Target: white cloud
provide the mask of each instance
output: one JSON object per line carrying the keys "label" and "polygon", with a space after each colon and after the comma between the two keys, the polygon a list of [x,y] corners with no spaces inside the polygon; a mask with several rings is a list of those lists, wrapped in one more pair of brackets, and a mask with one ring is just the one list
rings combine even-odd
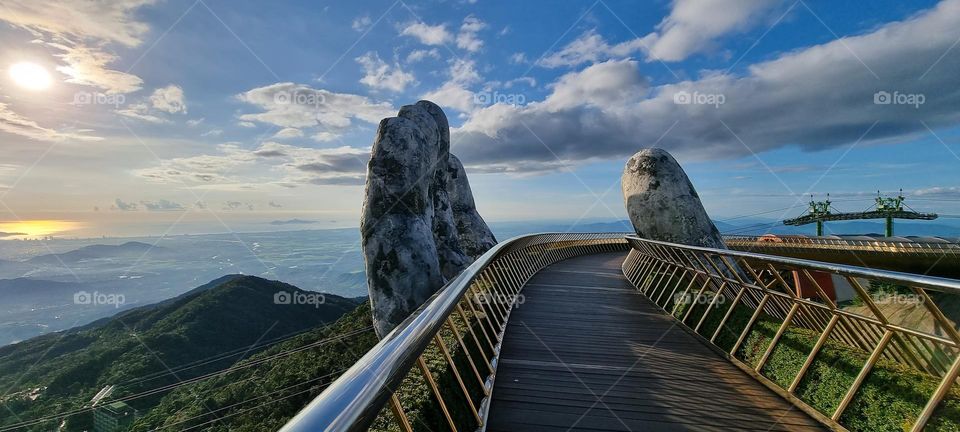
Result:
{"label": "white cloud", "polygon": [[450,80],[457,83],[466,84],[471,84],[476,83],[482,80],[481,75],[476,71],[476,61],[464,59],[454,59],[451,63],[449,71]]}
{"label": "white cloud", "polygon": [[400,31],[400,35],[413,37],[417,39],[422,43],[426,45],[442,45],[452,40],[453,36],[447,29],[445,24],[441,24],[433,26],[420,22],[415,22],[407,25]]}
{"label": "white cloud", "polygon": [[375,89],[382,89],[397,92],[403,91],[407,86],[416,82],[413,74],[402,70],[400,65],[395,63],[392,67],[382,60],[375,51],[371,51],[355,59],[363,68],[365,75],[360,79],[360,83]]}
{"label": "white cloud", "polygon": [[168,113],[178,113],[187,114],[187,109],[182,88],[172,84],[165,87],[159,88],[154,91],[150,97],[150,101],[153,108]]}
{"label": "white cloud", "polygon": [[[171,123],[171,120],[166,116],[176,113],[186,114],[187,109],[182,88],[173,84],[154,90],[149,97],[140,102],[129,104],[122,109],[117,109],[115,113],[131,118],[157,124]],[[197,120],[188,120],[187,124],[191,126],[199,125],[204,119]]]}
{"label": "white cloud", "polygon": [[528,62],[529,61],[527,58],[525,53],[521,52],[513,53],[510,57],[510,62],[516,64],[524,64]]}
{"label": "white cloud", "polygon": [[316,141],[321,142],[328,142],[335,141],[339,136],[335,134],[328,132],[318,132],[311,137]]}
{"label": "white cloud", "polygon": [[719,37],[735,31],[742,31],[751,27],[778,5],[782,4],[784,0],[674,0],[670,15],[664,18],[657,26],[657,32],[648,35],[643,39],[649,48],[648,58],[669,61],[680,61],[692,54],[711,48],[715,39]]}
{"label": "white cloud", "polygon": [[415,50],[410,52],[407,57],[406,60],[407,63],[415,63],[423,60],[427,58],[440,59],[440,53],[436,48],[432,48],[428,50],[424,49]]}
{"label": "white cloud", "polygon": [[507,81],[503,84],[504,88],[510,89],[514,86],[519,85],[525,85],[529,87],[536,87],[537,83],[536,79],[528,76],[518,78]]}
{"label": "white cloud", "polygon": [[175,158],[163,160],[158,167],[135,170],[135,174],[153,181],[164,183],[183,183],[187,184],[208,183],[237,183],[241,180],[235,176],[242,172],[244,168],[253,164],[257,157],[253,152],[242,149],[237,144],[222,144],[217,147],[219,154],[215,155],[203,155]]}
{"label": "white cloud", "polygon": [[424,94],[420,98],[432,101],[443,107],[450,107],[462,112],[469,112],[474,110],[477,106],[474,92],[470,91],[468,87],[481,81],[482,78],[477,71],[475,61],[466,59],[455,59],[450,62],[450,66],[447,73],[449,79],[439,87]]}
{"label": "white cloud", "polygon": [[622,105],[638,99],[646,89],[646,82],[637,71],[636,62],[630,61],[611,61],[595,64],[579,72],[569,73],[559,78],[557,82],[552,85],[553,90],[543,103],[544,108],[551,111],[559,111],[582,106],[594,106],[600,108]]}
{"label": "white cloud", "polygon": [[153,181],[163,183],[186,184],[192,187],[222,190],[258,188],[270,184],[287,187],[298,185],[359,185],[363,183],[370,150],[350,147],[319,149],[294,146],[266,141],[254,150],[243,149],[235,144],[218,145],[217,154],[186,157],[163,160],[159,166],[135,171],[135,174]]}
{"label": "white cloud", "polygon": [[381,119],[395,115],[396,109],[388,102],[376,102],[364,96],[342,93],[337,93],[322,89],[315,89],[307,85],[284,82],[253,89],[236,96],[242,101],[261,108],[263,112],[243,114],[238,117],[241,122],[262,122],[282,127],[301,128],[320,127],[324,131],[338,135],[352,126],[354,119],[371,124],[378,124]]}
{"label": "white cloud", "polygon": [[284,128],[279,131],[272,137],[275,139],[286,139],[303,137],[304,135],[303,131],[299,129],[295,128]]}
{"label": "white cloud", "polygon": [[487,26],[484,22],[473,16],[469,16],[464,19],[459,32],[456,38],[457,46],[462,49],[472,52],[479,51],[483,45],[483,41],[478,38],[478,33]]}
{"label": "white cloud", "polygon": [[225,132],[221,129],[212,129],[208,131],[201,134],[201,137],[218,137],[220,136]]}
{"label": "white cloud", "polygon": [[192,119],[191,119],[186,122],[188,126],[195,127],[201,124],[205,121],[205,118],[200,117],[202,118]]}
{"label": "white cloud", "polygon": [[695,53],[712,48],[716,39],[730,33],[748,29],[759,22],[778,6],[782,4],[784,0],[674,0],[670,14],[657,25],[657,31],[642,37],[611,45],[595,30],[589,30],[560,50],[542,58],[537,64],[551,68],[566,66],[573,66],[612,59],[621,59],[639,52],[645,53],[647,60],[680,61]]}
{"label": "white cloud", "polygon": [[38,32],[83,39],[95,39],[118,43],[130,47],[138,45],[149,28],[147,24],[137,21],[133,13],[140,7],[153,4],[156,0],[122,0],[100,1],[70,0],[5,0],[0,12],[0,20],[6,21],[15,26]]}
{"label": "white cloud", "polygon": [[586,63],[592,63],[609,59],[626,57],[641,50],[644,46],[644,42],[640,39],[635,39],[611,46],[594,30],[589,30],[560,50],[542,58],[538,61],[538,65],[551,68],[566,66],[575,66]]}
{"label": "white cloud", "polygon": [[122,109],[116,110],[116,113],[127,117],[152,123],[159,124],[170,123],[170,120],[160,116],[145,103],[135,103],[128,105]]}
{"label": "white cloud", "polygon": [[56,55],[66,64],[57,66],[57,70],[68,76],[67,82],[80,85],[96,87],[103,90],[107,94],[122,94],[129,93],[139,90],[143,84],[142,79],[135,75],[111,69],[107,66],[118,58],[114,55],[95,48],[89,47],[78,44],[72,45],[57,43],[46,44],[62,52]]}
{"label": "white cloud", "polygon": [[364,16],[354,19],[351,26],[355,31],[362,32],[366,30],[370,27],[372,23],[372,19],[368,15],[364,15]]}
{"label": "white cloud", "polygon": [[475,97],[473,92],[465,88],[459,83],[448,81],[438,88],[428,92],[421,96],[422,99],[429,100],[443,107],[450,107],[462,112],[469,112],[476,108]]}
{"label": "white cloud", "polygon": [[[635,60],[612,60],[560,77],[545,100],[520,106],[497,104],[471,113],[470,119],[456,131],[457,153],[466,164],[477,167],[534,166],[558,162],[577,163],[593,158],[620,159],[654,143],[678,154],[681,158],[702,160],[740,157],[791,145],[810,151],[851,145],[872,127],[863,144],[893,142],[928,135],[923,121],[932,128],[956,126],[960,121],[960,94],[954,90],[960,56],[944,55],[960,36],[960,0],[947,0],[904,21],[886,24],[869,33],[785,53],[776,58],[750,66],[745,74],[706,73],[701,79],[650,87]],[[874,95],[881,91],[926,97],[922,105],[874,104]],[[722,104],[676,103],[711,98],[715,101],[722,95]]]}
{"label": "white cloud", "polygon": [[20,115],[10,109],[6,103],[0,102],[0,131],[25,137],[30,139],[42,141],[61,141],[68,140],[91,141],[98,141],[103,139],[100,137],[69,131],[61,131],[41,126],[34,121]]}

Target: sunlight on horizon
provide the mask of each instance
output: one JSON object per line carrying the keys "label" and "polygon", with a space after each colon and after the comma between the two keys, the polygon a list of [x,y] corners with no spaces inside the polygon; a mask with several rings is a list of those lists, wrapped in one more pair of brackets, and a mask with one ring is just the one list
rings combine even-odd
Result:
{"label": "sunlight on horizon", "polygon": [[55,220],[28,220],[26,221],[20,221],[0,222],[0,239],[5,240],[19,240],[66,233],[81,227],[83,225],[75,221]]}

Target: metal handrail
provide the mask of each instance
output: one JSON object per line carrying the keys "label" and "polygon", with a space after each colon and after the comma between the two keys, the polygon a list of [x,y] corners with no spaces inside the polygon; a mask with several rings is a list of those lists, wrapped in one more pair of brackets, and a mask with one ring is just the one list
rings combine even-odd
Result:
{"label": "metal handrail", "polygon": [[835,273],[849,276],[876,279],[894,283],[905,282],[922,287],[926,289],[954,294],[960,294],[960,280],[869,268],[811,260],[750,252],[724,249],[717,249],[677,244],[673,243],[646,239],[642,239],[634,235],[626,235],[627,241],[641,241],[647,243],[706,253],[736,257],[765,260],[785,265],[790,265],[831,273]]}
{"label": "metal handrail", "polygon": [[831,249],[853,250],[866,252],[889,253],[893,252],[897,253],[950,254],[960,254],[960,244],[950,242],[944,243],[911,241],[907,242],[886,240],[881,238],[871,240],[839,238],[821,238],[790,236],[778,236],[769,238],[753,236],[732,235],[723,237],[725,242],[729,247],[776,248]]}
{"label": "metal handrail", "polygon": [[[928,291],[948,295],[960,295],[960,281],[949,279],[755,253],[683,245],[628,236],[631,250],[622,266],[624,273],[637,289],[666,312],[678,319],[680,324],[726,356],[732,362],[821,421],[841,429],[840,419],[873,368],[882,358],[942,379],[913,423],[912,431],[921,431],[960,375],[960,335],[955,324],[946,317]],[[858,374],[833,411],[822,413],[803,402],[795,394],[801,381],[828,340],[868,353]],[[764,367],[790,326],[813,331],[817,336],[804,362],[788,386],[782,386],[763,375]],[[922,304],[934,329],[912,328],[885,313],[864,285],[873,281],[883,282],[912,291],[918,307]],[[736,357],[755,325],[762,317],[780,324],[754,365]],[[835,283],[844,284],[867,309],[844,309],[832,288]],[[727,327],[736,311],[750,316],[741,329]],[[721,345],[717,338],[724,329],[734,336]]]}
{"label": "metal handrail", "polygon": [[[581,254],[628,249],[623,233],[543,233],[515,237],[494,246],[443,287],[386,336],[353,366],[286,424],[281,430],[285,432],[314,431],[353,431],[366,430],[388,403],[401,430],[411,430],[410,425],[395,393],[416,363],[430,385],[435,398],[452,430],[458,430],[447,407],[452,396],[441,394],[422,356],[432,341],[438,344],[456,377],[478,423],[483,426],[495,375],[499,345],[506,327],[506,322],[524,283],[540,269],[557,261]],[[459,371],[439,334],[445,324],[454,333],[461,349],[465,351],[471,368]],[[474,405],[463,379],[475,374],[484,384],[484,402],[478,407]],[[476,342],[472,347],[482,349],[487,347],[479,342],[485,338],[491,348],[492,356],[475,359],[471,358],[465,341]],[[472,338],[461,337],[451,318],[457,311],[467,326]],[[488,370],[489,374],[483,377],[479,370]],[[492,295],[495,301],[481,301]],[[488,337],[488,328],[494,334]]]}

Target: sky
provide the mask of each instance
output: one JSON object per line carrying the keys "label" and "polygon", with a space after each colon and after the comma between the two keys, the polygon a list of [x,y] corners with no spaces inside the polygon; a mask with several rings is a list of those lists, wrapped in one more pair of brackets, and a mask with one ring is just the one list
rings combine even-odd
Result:
{"label": "sky", "polygon": [[863,211],[879,191],[892,195],[902,188],[912,209],[960,214],[960,0],[843,2],[804,0],[523,1],[467,0],[307,1],[131,0],[5,0],[0,9],[0,238],[12,239],[34,236],[116,236],[358,226],[366,164],[378,123],[405,105],[424,98],[442,105],[451,121],[452,150],[465,164],[481,214],[490,221],[547,220],[606,220],[626,218],[619,183],[625,161],[635,152],[654,145],[671,151],[685,168],[714,220],[761,213],[770,219],[801,215],[811,194],[822,200],[828,192],[840,211]]}

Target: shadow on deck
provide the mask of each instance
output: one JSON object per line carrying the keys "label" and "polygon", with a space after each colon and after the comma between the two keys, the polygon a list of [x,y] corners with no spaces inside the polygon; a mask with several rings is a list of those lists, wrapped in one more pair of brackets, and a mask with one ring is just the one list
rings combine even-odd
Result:
{"label": "shadow on deck", "polygon": [[642,296],[623,276],[620,268],[625,253],[588,255],[560,262],[541,271],[523,288],[524,302],[512,312],[504,339],[487,428],[489,432],[542,431],[759,430],[765,431],[824,430],[823,426],[702,344]]}

